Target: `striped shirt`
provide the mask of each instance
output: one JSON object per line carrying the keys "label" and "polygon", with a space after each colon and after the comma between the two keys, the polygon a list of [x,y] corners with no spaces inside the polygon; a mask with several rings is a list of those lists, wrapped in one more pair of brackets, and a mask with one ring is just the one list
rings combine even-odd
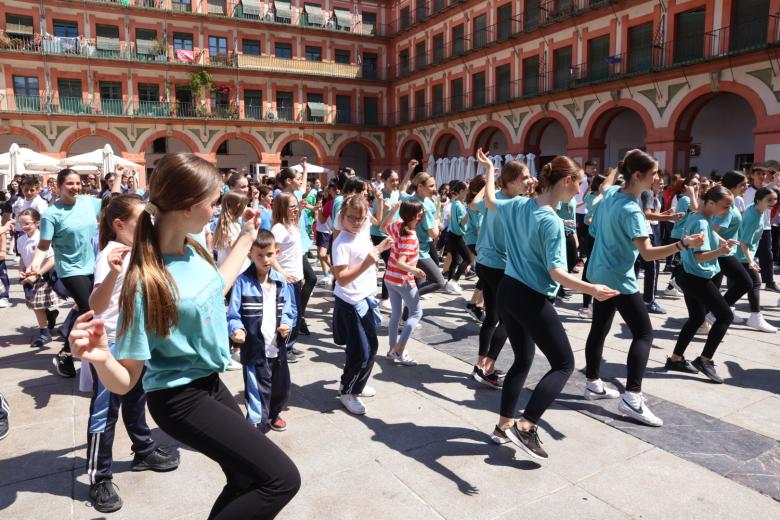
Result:
{"label": "striped shirt", "polygon": [[414,275],[402,269],[398,265],[398,260],[400,256],[405,257],[405,264],[412,266],[416,266],[419,255],[419,240],[414,232],[408,235],[401,235],[401,231],[404,225],[403,221],[399,220],[387,226],[388,235],[395,241],[390,249],[390,255],[384,277],[385,282],[397,285],[402,285],[407,281],[413,288],[415,285]]}

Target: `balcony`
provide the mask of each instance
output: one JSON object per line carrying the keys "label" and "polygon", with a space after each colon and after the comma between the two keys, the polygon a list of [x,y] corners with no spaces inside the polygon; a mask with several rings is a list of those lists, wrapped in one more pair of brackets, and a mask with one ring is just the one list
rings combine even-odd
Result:
{"label": "balcony", "polygon": [[124,103],[122,99],[108,99],[104,98],[97,104],[98,108],[98,113],[104,115],[124,115]]}
{"label": "balcony", "polygon": [[51,107],[52,107],[51,112],[55,113],[72,114],[88,114],[92,112],[90,105],[80,98],[59,97],[59,105],[53,100]]}
{"label": "balcony", "polygon": [[150,117],[169,117],[172,113],[170,103],[162,101],[139,101],[138,106],[135,111],[135,115]]}
{"label": "balcony", "polygon": [[240,54],[236,56],[238,68],[244,69],[259,70],[268,72],[292,73],[352,79],[358,79],[362,77],[362,69],[361,65],[330,63],[280,58],[269,56],[261,56]]}

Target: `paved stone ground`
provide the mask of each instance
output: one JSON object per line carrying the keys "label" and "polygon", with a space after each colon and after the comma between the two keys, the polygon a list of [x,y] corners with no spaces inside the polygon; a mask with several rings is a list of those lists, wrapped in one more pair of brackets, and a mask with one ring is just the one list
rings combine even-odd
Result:
{"label": "paved stone ground", "polygon": [[[665,373],[661,368],[685,316],[683,301],[661,300],[670,312],[668,317],[653,317],[657,335],[644,388],[655,410],[667,423],[661,430],[640,426],[620,416],[615,402],[591,403],[580,398],[585,377],[576,370],[562,396],[545,416],[541,434],[551,459],[537,464],[510,446],[494,446],[487,436],[496,421],[500,393],[481,387],[466,377],[475,358],[477,326],[465,315],[463,299],[437,294],[425,302],[425,318],[409,347],[421,365],[413,368],[391,366],[380,358],[371,380],[379,395],[367,401],[368,413],[363,417],[348,416],[335,398],[343,353],[330,339],[327,317],[333,301],[318,287],[312,301],[306,360],[291,366],[293,382],[287,432],[270,434],[298,464],[303,478],[303,489],[280,517],[321,519],[384,518],[510,519],[521,513],[532,518],[685,518],[780,518],[780,335],[769,335],[734,326],[716,356],[727,384],[711,385],[701,377]],[[76,382],[55,376],[50,358],[60,347],[59,340],[41,350],[28,347],[34,319],[23,303],[18,284],[12,290],[13,308],[0,310],[0,388],[12,406],[11,434],[0,443],[0,513],[3,519],[93,518],[102,516],[89,506],[87,481],[84,472],[88,395],[78,392]],[[115,445],[114,478],[126,505],[110,518],[205,518],[224,481],[217,464],[183,446],[178,446],[183,461],[176,473],[130,473],[131,451],[126,432],[119,425]],[[605,347],[603,377],[622,388],[629,334],[618,318]],[[584,366],[584,344],[590,325],[576,318],[576,297],[559,308],[572,342],[578,369]],[[780,325],[776,294],[763,293],[769,321]],[[242,385],[240,372],[229,372],[222,377],[241,402]],[[532,387],[546,370],[545,358],[538,356],[526,386]],[[498,363],[505,370],[512,363],[511,347],[507,346]],[[153,434],[163,445],[176,445],[156,427]],[[702,345],[699,337],[690,348],[691,358]],[[380,353],[386,350],[386,337],[381,337]],[[14,284],[15,265],[9,261]]]}

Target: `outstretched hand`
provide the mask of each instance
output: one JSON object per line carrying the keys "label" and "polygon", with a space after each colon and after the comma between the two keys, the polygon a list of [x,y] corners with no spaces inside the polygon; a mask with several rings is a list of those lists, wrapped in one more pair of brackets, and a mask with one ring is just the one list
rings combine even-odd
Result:
{"label": "outstretched hand", "polygon": [[104,363],[112,357],[108,347],[108,339],[106,334],[103,320],[94,318],[94,311],[89,311],[78,317],[69,336],[69,340],[72,350],[74,356],[90,362],[94,364]]}
{"label": "outstretched hand", "polygon": [[243,225],[241,230],[241,234],[256,234],[258,229],[259,229],[260,223],[258,218],[260,214],[260,211],[252,208],[248,208],[244,211],[243,218]]}

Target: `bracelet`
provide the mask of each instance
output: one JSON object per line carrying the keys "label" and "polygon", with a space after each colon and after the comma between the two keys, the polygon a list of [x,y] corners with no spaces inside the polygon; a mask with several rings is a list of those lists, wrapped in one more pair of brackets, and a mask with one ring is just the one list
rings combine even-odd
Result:
{"label": "bracelet", "polygon": [[677,242],[677,246],[678,251],[682,252],[684,248],[685,250],[684,242],[681,240]]}

